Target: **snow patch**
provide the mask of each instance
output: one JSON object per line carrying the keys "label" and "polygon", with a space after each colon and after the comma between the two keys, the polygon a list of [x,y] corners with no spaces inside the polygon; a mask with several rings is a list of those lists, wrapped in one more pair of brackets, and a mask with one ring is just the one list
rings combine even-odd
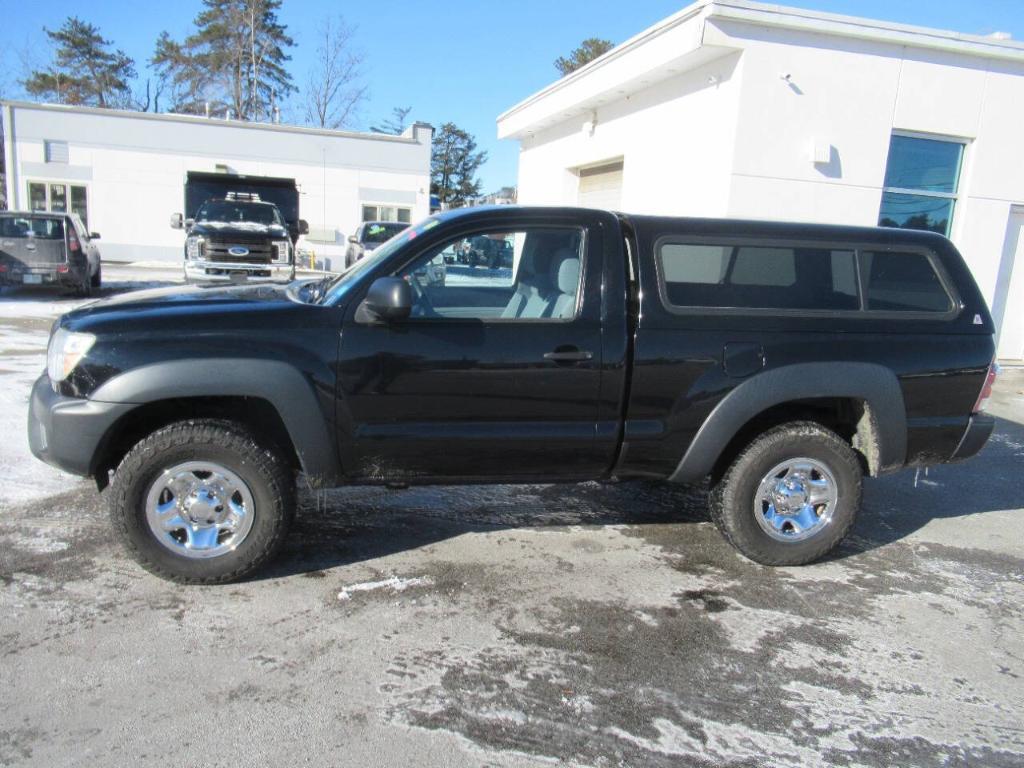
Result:
{"label": "snow patch", "polygon": [[38,531],[33,535],[21,533],[14,533],[8,538],[14,548],[36,554],[50,554],[63,551],[69,548],[69,542],[51,538],[43,531]]}
{"label": "snow patch", "polygon": [[351,599],[354,593],[369,592],[384,589],[395,593],[402,592],[413,587],[432,585],[432,580],[427,577],[420,577],[402,578],[394,576],[387,579],[376,581],[359,583],[345,587],[338,594],[338,600],[347,601]]}

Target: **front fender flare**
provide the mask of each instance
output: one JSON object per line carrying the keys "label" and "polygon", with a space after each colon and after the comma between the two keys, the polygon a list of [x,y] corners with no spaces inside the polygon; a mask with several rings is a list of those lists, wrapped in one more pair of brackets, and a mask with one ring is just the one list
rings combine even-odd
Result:
{"label": "front fender flare", "polygon": [[877,461],[879,473],[899,468],[905,463],[907,446],[907,419],[902,390],[894,371],[876,364],[823,362],[791,365],[759,373],[738,385],[717,404],[697,433],[669,480],[673,482],[686,483],[698,481],[710,474],[723,451],[744,425],[769,408],[792,401],[816,398],[848,398],[863,401],[871,412],[873,430],[877,440]]}
{"label": "front fender flare", "polygon": [[295,367],[279,361],[237,358],[221,359],[202,358],[161,362],[136,368],[111,378],[92,393],[89,399],[100,402],[141,405],[165,400],[226,396],[259,398],[267,401],[277,410],[288,433],[308,482],[312,487],[328,487],[336,483],[341,473],[335,445],[326,416],[320,406],[315,388],[311,380]]}

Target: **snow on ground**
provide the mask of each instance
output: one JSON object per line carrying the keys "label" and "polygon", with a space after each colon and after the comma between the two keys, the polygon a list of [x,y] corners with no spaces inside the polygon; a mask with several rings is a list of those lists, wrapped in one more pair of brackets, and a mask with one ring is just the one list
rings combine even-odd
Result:
{"label": "snow on ground", "polygon": [[[0,293],[0,468],[4,478],[0,485],[0,510],[11,504],[35,500],[70,490],[88,481],[62,472],[36,459],[30,452],[27,434],[28,406],[32,385],[45,368],[46,347],[51,323],[62,314],[94,300],[68,297],[53,289],[7,289]],[[102,296],[167,285],[172,273],[104,265],[105,278]]]}
{"label": "snow on ground", "polygon": [[30,392],[34,382],[45,368],[45,350],[48,333],[46,329],[20,330],[0,323],[0,436],[0,465],[3,471],[3,481],[0,485],[0,509],[11,503],[28,501],[68,490],[81,480],[57,470],[35,459],[29,449],[27,433],[27,415]]}
{"label": "snow on ground", "polygon": [[428,576],[418,577],[402,578],[394,575],[386,579],[376,581],[356,583],[343,588],[338,594],[338,599],[342,601],[351,600],[354,593],[373,592],[379,590],[386,590],[392,593],[402,592],[409,588],[421,586],[430,586],[433,582]]}

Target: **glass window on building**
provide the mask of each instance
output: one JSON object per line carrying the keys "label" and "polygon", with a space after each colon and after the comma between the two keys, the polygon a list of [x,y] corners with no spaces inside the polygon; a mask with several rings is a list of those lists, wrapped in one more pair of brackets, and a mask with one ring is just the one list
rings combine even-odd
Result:
{"label": "glass window on building", "polygon": [[50,202],[49,210],[52,212],[67,212],[67,189],[66,185],[60,184],[49,184]]}
{"label": "glass window on building", "polygon": [[58,213],[73,213],[78,215],[84,224],[88,227],[88,200],[87,189],[86,185],[29,181],[27,185],[29,204],[30,210]]}
{"label": "glass window on building", "polygon": [[392,206],[362,205],[362,219],[364,222],[369,221],[383,221],[388,222],[411,223],[411,209]]}
{"label": "glass window on building", "polygon": [[879,224],[883,226],[932,231],[949,236],[956,204],[964,150],[963,142],[893,134],[891,140],[886,169]]}
{"label": "glass window on building", "polygon": [[30,182],[28,185],[29,197],[29,206],[31,211],[47,211],[47,202],[46,185],[43,183]]}
{"label": "glass window on building", "polygon": [[86,227],[88,227],[88,209],[86,189],[84,186],[72,185],[70,187],[71,212],[78,215]]}

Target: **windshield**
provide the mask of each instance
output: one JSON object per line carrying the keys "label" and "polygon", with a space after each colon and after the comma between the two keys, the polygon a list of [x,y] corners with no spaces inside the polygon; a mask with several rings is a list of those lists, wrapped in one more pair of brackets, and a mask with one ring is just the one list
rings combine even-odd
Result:
{"label": "windshield", "polygon": [[206,223],[251,223],[283,226],[283,221],[276,206],[266,203],[253,203],[222,200],[209,200],[202,205],[196,215],[196,220]]}
{"label": "windshield", "polygon": [[363,224],[362,243],[368,245],[377,245],[385,242],[395,235],[407,229],[410,225],[402,223],[377,222]]}

